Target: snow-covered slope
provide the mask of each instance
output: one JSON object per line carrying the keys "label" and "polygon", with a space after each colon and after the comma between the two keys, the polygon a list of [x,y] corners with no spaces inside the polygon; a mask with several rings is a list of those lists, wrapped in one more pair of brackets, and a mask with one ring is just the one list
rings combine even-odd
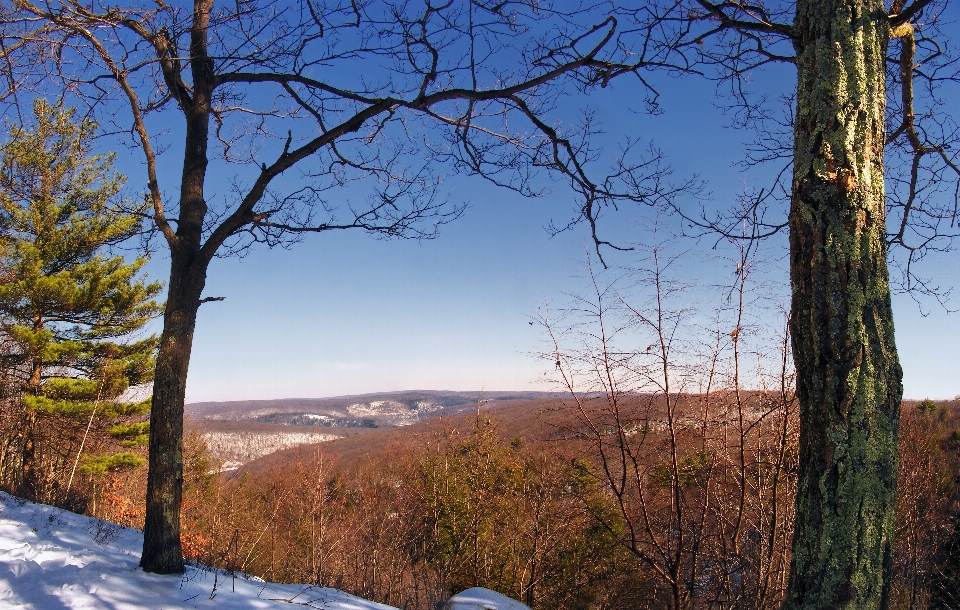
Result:
{"label": "snow-covered slope", "polygon": [[[143,537],[139,531],[67,512],[48,506],[30,503],[0,492],[0,609],[15,608],[29,610],[165,610],[202,608],[240,610],[289,608],[291,603],[308,608],[331,610],[396,610],[391,607],[361,599],[338,590],[304,585],[278,585],[251,578],[235,578],[213,570],[192,566],[182,575],[163,576],[144,573],[137,567]],[[471,589],[451,599],[449,610],[519,610],[527,607],[490,591]]]}
{"label": "snow-covered slope", "polygon": [[335,435],[297,432],[270,433],[206,432],[202,436],[205,441],[210,452],[220,459],[224,461],[223,470],[230,470],[255,459],[280,450],[301,445],[318,443],[341,438]]}

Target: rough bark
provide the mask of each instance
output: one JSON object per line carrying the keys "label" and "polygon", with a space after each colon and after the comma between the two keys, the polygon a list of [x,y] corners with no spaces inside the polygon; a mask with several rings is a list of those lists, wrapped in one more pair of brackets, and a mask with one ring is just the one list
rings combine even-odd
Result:
{"label": "rough bark", "polygon": [[795,24],[798,76],[793,189],[790,217],[792,304],[791,325],[801,423],[799,480],[791,571],[785,608],[884,608],[888,605],[897,467],[897,444],[902,373],[896,353],[886,258],[883,165],[885,93],[885,56],[890,34],[889,20],[879,0],[816,1],[798,0]]}
{"label": "rough bark", "polygon": [[184,571],[180,533],[180,509],[182,497],[183,469],[183,418],[186,381],[198,308],[205,279],[205,265],[199,269],[183,261],[175,252],[172,259],[171,279],[155,373],[150,423],[148,475],[143,549],[140,565],[145,571],[157,573],[179,573]]}

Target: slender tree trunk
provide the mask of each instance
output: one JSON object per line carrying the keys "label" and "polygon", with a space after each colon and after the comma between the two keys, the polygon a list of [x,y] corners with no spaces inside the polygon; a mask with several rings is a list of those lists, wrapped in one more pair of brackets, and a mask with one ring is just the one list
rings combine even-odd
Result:
{"label": "slender tree trunk", "polygon": [[[21,497],[36,501],[42,500],[40,479],[37,470],[38,459],[36,442],[37,414],[33,407],[25,406],[25,411],[21,429],[19,433],[23,440],[22,444],[20,478],[16,493]],[[39,358],[33,358],[32,369],[27,385],[27,390],[31,395],[38,396],[41,390],[42,377],[44,362]],[[43,330],[43,320],[37,315],[34,319],[33,332],[39,332]]]}
{"label": "slender tree trunk", "polygon": [[21,440],[20,465],[20,473],[17,488],[17,495],[31,500],[37,500],[39,490],[37,485],[35,432],[36,426],[36,411],[29,407],[24,407],[25,411],[18,434]]}
{"label": "slender tree trunk", "polygon": [[184,571],[180,533],[180,514],[182,497],[183,469],[182,443],[185,390],[197,314],[205,278],[205,269],[198,271],[174,254],[171,269],[171,280],[166,307],[154,382],[150,422],[149,459],[143,551],[140,564],[145,571],[159,573],[179,573]]}
{"label": "slender tree trunk", "polygon": [[884,608],[888,606],[897,466],[897,444],[902,373],[895,348],[886,256],[883,168],[885,92],[885,56],[891,29],[881,0],[798,0],[795,24],[798,78],[793,190],[790,219],[792,302],[791,328],[801,423],[798,491],[791,567],[785,608]]}

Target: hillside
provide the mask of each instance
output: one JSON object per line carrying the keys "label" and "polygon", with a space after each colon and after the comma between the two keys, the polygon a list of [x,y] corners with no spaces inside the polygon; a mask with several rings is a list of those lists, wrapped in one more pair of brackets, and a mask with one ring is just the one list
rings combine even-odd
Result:
{"label": "hillside", "polygon": [[[318,444],[308,444],[282,449],[246,463],[239,472],[276,474],[297,463],[310,462],[319,454],[333,458],[339,467],[348,467],[372,457],[396,450],[403,451],[411,447],[431,443],[435,436],[446,436],[459,430],[470,430],[475,422],[476,405],[472,404],[459,412],[442,415],[406,426],[383,429],[370,429]],[[495,417],[503,435],[529,442],[540,442],[574,436],[573,430],[582,425],[573,406],[561,398],[551,397],[529,400],[522,399],[494,401],[483,405],[482,412]]]}
{"label": "hillside", "polygon": [[[297,584],[273,584],[254,578],[211,569],[201,565],[189,565],[186,574],[165,576],[144,573],[137,566],[143,537],[139,531],[43,505],[31,503],[0,492],[0,608],[16,608],[24,610],[139,610],[218,609],[245,610],[283,608],[293,605],[326,610],[397,610],[393,607],[362,599],[335,589]],[[470,589],[450,599],[445,606],[445,610],[523,610],[526,606],[488,590]]]}
{"label": "hillside", "polygon": [[[350,468],[366,460],[391,451],[406,452],[473,429],[476,419],[476,403],[402,427],[355,430],[336,439],[317,444],[305,444],[281,449],[245,463],[239,472],[279,476],[282,471],[299,463],[311,462],[319,455],[333,459],[338,467]],[[575,401],[568,396],[551,395],[528,399],[505,399],[484,401],[481,412],[494,418],[501,436],[507,441],[549,447],[553,450],[574,455],[584,455],[591,452],[589,440],[592,435]],[[651,439],[660,436],[666,427],[663,398],[640,395],[620,396],[621,415],[633,428],[644,424]],[[687,430],[702,426],[701,397],[697,395],[685,395],[674,398],[678,401],[678,423]],[[584,400],[583,408],[596,422],[611,423],[605,398],[593,396]],[[708,416],[712,425],[733,421],[736,413],[716,408]],[[750,405],[745,413],[747,419],[756,421],[763,411],[756,409],[754,403],[762,395],[755,393],[743,393]],[[221,423],[205,421],[204,426]]]}
{"label": "hillside", "polygon": [[490,409],[541,400],[549,400],[552,394],[541,392],[485,392],[405,391],[327,398],[263,400],[195,403],[185,406],[189,428],[200,432],[212,454],[224,463],[224,470],[231,470],[254,460],[281,450],[375,432],[403,428],[436,419],[474,411],[478,397],[482,395],[483,408]]}

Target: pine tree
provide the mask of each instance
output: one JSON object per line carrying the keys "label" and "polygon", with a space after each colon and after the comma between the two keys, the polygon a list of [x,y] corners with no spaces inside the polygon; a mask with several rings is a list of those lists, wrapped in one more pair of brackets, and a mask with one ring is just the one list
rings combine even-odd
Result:
{"label": "pine tree", "polygon": [[[131,386],[152,380],[157,336],[142,336],[145,325],[162,310],[153,299],[161,290],[161,284],[147,282],[142,273],[146,257],[130,260],[109,250],[135,237],[141,229],[142,211],[121,196],[124,178],[112,170],[113,156],[91,154],[96,125],[89,121],[73,121],[73,111],[38,100],[34,104],[34,126],[10,126],[10,139],[0,147],[0,328],[6,343],[7,391],[19,396],[23,414],[16,441],[8,444],[19,457],[20,467],[12,486],[25,497],[51,501],[61,500],[66,458],[70,438],[77,438],[97,411],[102,416],[134,415],[145,412],[149,406],[124,404],[116,400]],[[73,429],[61,447],[45,443],[40,418],[53,418]],[[129,453],[96,457],[96,466],[131,466],[143,460]],[[53,469],[52,456],[59,455],[59,468]]]}

